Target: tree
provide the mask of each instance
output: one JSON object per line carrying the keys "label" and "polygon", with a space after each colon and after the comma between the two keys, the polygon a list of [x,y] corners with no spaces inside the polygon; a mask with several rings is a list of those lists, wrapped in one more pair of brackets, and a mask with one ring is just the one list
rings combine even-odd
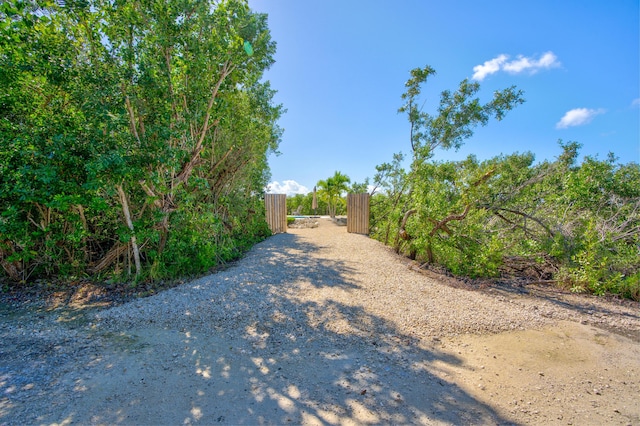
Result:
{"label": "tree", "polygon": [[353,182],[348,189],[348,192],[353,193],[365,193],[369,192],[369,178],[365,178],[365,180],[361,183],[357,182]]}
{"label": "tree", "polygon": [[[430,76],[436,75],[432,67],[411,70],[411,78],[404,84],[407,89],[401,98],[406,102],[398,111],[406,114],[410,124],[410,140],[412,152],[411,168],[406,175],[399,168],[399,157],[392,165],[386,164],[379,167],[375,185],[380,185],[385,177],[397,180],[393,196],[389,200],[391,207],[385,207],[387,220],[397,220],[396,224],[387,222],[384,240],[389,241],[389,232],[394,225],[397,230],[394,245],[399,252],[403,241],[411,242],[409,249],[411,257],[415,258],[418,249],[408,228],[408,220],[417,213],[421,216],[420,225],[432,224],[428,232],[424,234],[422,245],[429,261],[434,261],[433,240],[439,238],[442,233],[452,233],[449,223],[464,220],[471,209],[476,206],[475,193],[494,172],[489,168],[476,170],[462,182],[449,181],[448,186],[463,185],[466,189],[458,203],[445,205],[439,210],[433,210],[433,205],[428,202],[434,177],[452,173],[451,167],[441,167],[430,161],[436,148],[448,149],[461,147],[465,140],[472,136],[475,126],[486,125],[491,117],[501,120],[507,112],[523,102],[522,93],[513,87],[500,91],[496,91],[492,100],[483,105],[476,96],[481,88],[479,84],[463,80],[455,92],[446,90],[441,93],[440,103],[436,115],[427,114],[419,107],[421,88]],[[379,229],[381,224],[373,224]]]}
{"label": "tree", "polygon": [[317,182],[318,192],[318,196],[327,203],[329,214],[332,218],[336,216],[336,213],[339,203],[345,203],[342,198],[344,194],[349,188],[348,183],[350,183],[350,178],[346,175],[338,171],[336,171],[333,176],[330,177],[325,180],[321,180]]}
{"label": "tree", "polygon": [[260,82],[263,73],[272,63],[276,45],[271,41],[265,15],[252,12],[244,0],[205,1],[115,2],[95,0],[84,2],[5,2],[0,8],[0,87],[1,91],[0,150],[0,202],[13,207],[4,213],[0,226],[0,256],[5,271],[14,278],[61,273],[86,274],[122,271],[121,264],[135,265],[134,275],[168,275],[206,268],[231,257],[265,231],[259,196],[269,177],[267,154],[276,150],[282,133],[276,123],[284,109],[271,103],[274,93],[269,84]]}

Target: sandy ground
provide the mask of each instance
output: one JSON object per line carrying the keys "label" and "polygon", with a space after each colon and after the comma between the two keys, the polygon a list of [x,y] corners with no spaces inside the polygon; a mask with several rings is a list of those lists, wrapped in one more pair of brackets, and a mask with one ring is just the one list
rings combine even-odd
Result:
{"label": "sandy ground", "polygon": [[[356,278],[372,267],[361,259],[334,258],[339,251],[324,250],[333,234],[347,231],[328,222],[315,229],[296,229],[276,242],[283,244],[277,265],[291,261],[287,256],[304,252],[329,266],[335,274],[331,285],[309,287],[299,275],[283,282],[245,288],[232,296],[235,304],[248,290],[269,300],[269,320],[253,320],[251,305],[238,315],[204,322],[164,321],[160,311],[156,320],[112,322],[105,328],[94,309],[83,307],[36,311],[4,306],[0,311],[0,424],[325,424],[348,425],[379,424],[475,424],[640,425],[640,305],[540,290],[528,291],[493,288],[466,290],[439,283],[412,270],[377,242],[366,243],[379,259],[402,264],[409,278],[429,289],[431,299],[447,291],[471,300],[481,298],[498,319],[505,304],[516,312],[527,310],[545,320],[506,331],[462,332],[444,327],[440,333],[413,332],[411,324],[420,322],[413,313],[400,321],[404,311],[402,303],[379,313],[369,304],[360,304],[366,294],[376,293]],[[333,310],[358,319],[358,328],[352,323],[340,325]],[[221,274],[238,276],[243,263]],[[474,311],[454,314],[473,322]],[[133,302],[142,309],[153,297]],[[253,278],[249,272],[242,279],[251,285]],[[417,300],[424,296],[410,293],[408,300]],[[269,251],[281,247],[266,241]],[[260,246],[247,257],[260,255]],[[328,319],[320,320],[324,312],[332,312]]]}

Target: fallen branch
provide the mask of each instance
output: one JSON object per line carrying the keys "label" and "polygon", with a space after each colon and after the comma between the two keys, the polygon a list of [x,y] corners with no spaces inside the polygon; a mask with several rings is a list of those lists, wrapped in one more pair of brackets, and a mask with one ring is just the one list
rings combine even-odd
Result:
{"label": "fallen branch", "polygon": [[465,219],[469,211],[470,211],[471,205],[467,204],[463,212],[459,214],[452,214],[439,221],[436,222],[436,224],[429,234],[431,237],[435,236],[438,231],[442,229],[449,234],[451,233],[447,226],[448,222],[455,221],[460,221]]}
{"label": "fallen branch", "polygon": [[100,272],[112,264],[116,260],[125,252],[129,249],[129,245],[127,244],[116,243],[98,263],[88,269],[88,272],[92,274],[98,273]]}

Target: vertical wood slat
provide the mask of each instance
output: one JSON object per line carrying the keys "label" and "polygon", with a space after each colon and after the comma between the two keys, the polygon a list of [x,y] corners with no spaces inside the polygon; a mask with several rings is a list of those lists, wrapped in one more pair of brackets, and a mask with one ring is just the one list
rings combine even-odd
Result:
{"label": "vertical wood slat", "polygon": [[286,194],[265,194],[265,200],[266,220],[273,234],[282,233],[286,233],[287,229]]}
{"label": "vertical wood slat", "polygon": [[369,193],[351,194],[351,193],[347,195],[347,232],[368,235],[369,233],[369,217],[370,213],[369,204]]}

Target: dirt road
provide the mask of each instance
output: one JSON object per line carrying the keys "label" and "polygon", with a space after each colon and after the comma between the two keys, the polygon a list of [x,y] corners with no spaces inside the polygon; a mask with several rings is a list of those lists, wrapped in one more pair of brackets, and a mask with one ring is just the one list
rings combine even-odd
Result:
{"label": "dirt road", "polygon": [[342,425],[379,424],[640,424],[640,304],[562,293],[549,288],[497,285],[474,289],[415,272],[410,262],[364,236],[346,234],[346,229],[322,220],[318,228],[292,230],[261,243],[232,268],[147,298],[107,309],[90,307],[88,301],[59,308],[35,310],[32,306],[3,306],[0,310],[0,424],[338,424]]}

